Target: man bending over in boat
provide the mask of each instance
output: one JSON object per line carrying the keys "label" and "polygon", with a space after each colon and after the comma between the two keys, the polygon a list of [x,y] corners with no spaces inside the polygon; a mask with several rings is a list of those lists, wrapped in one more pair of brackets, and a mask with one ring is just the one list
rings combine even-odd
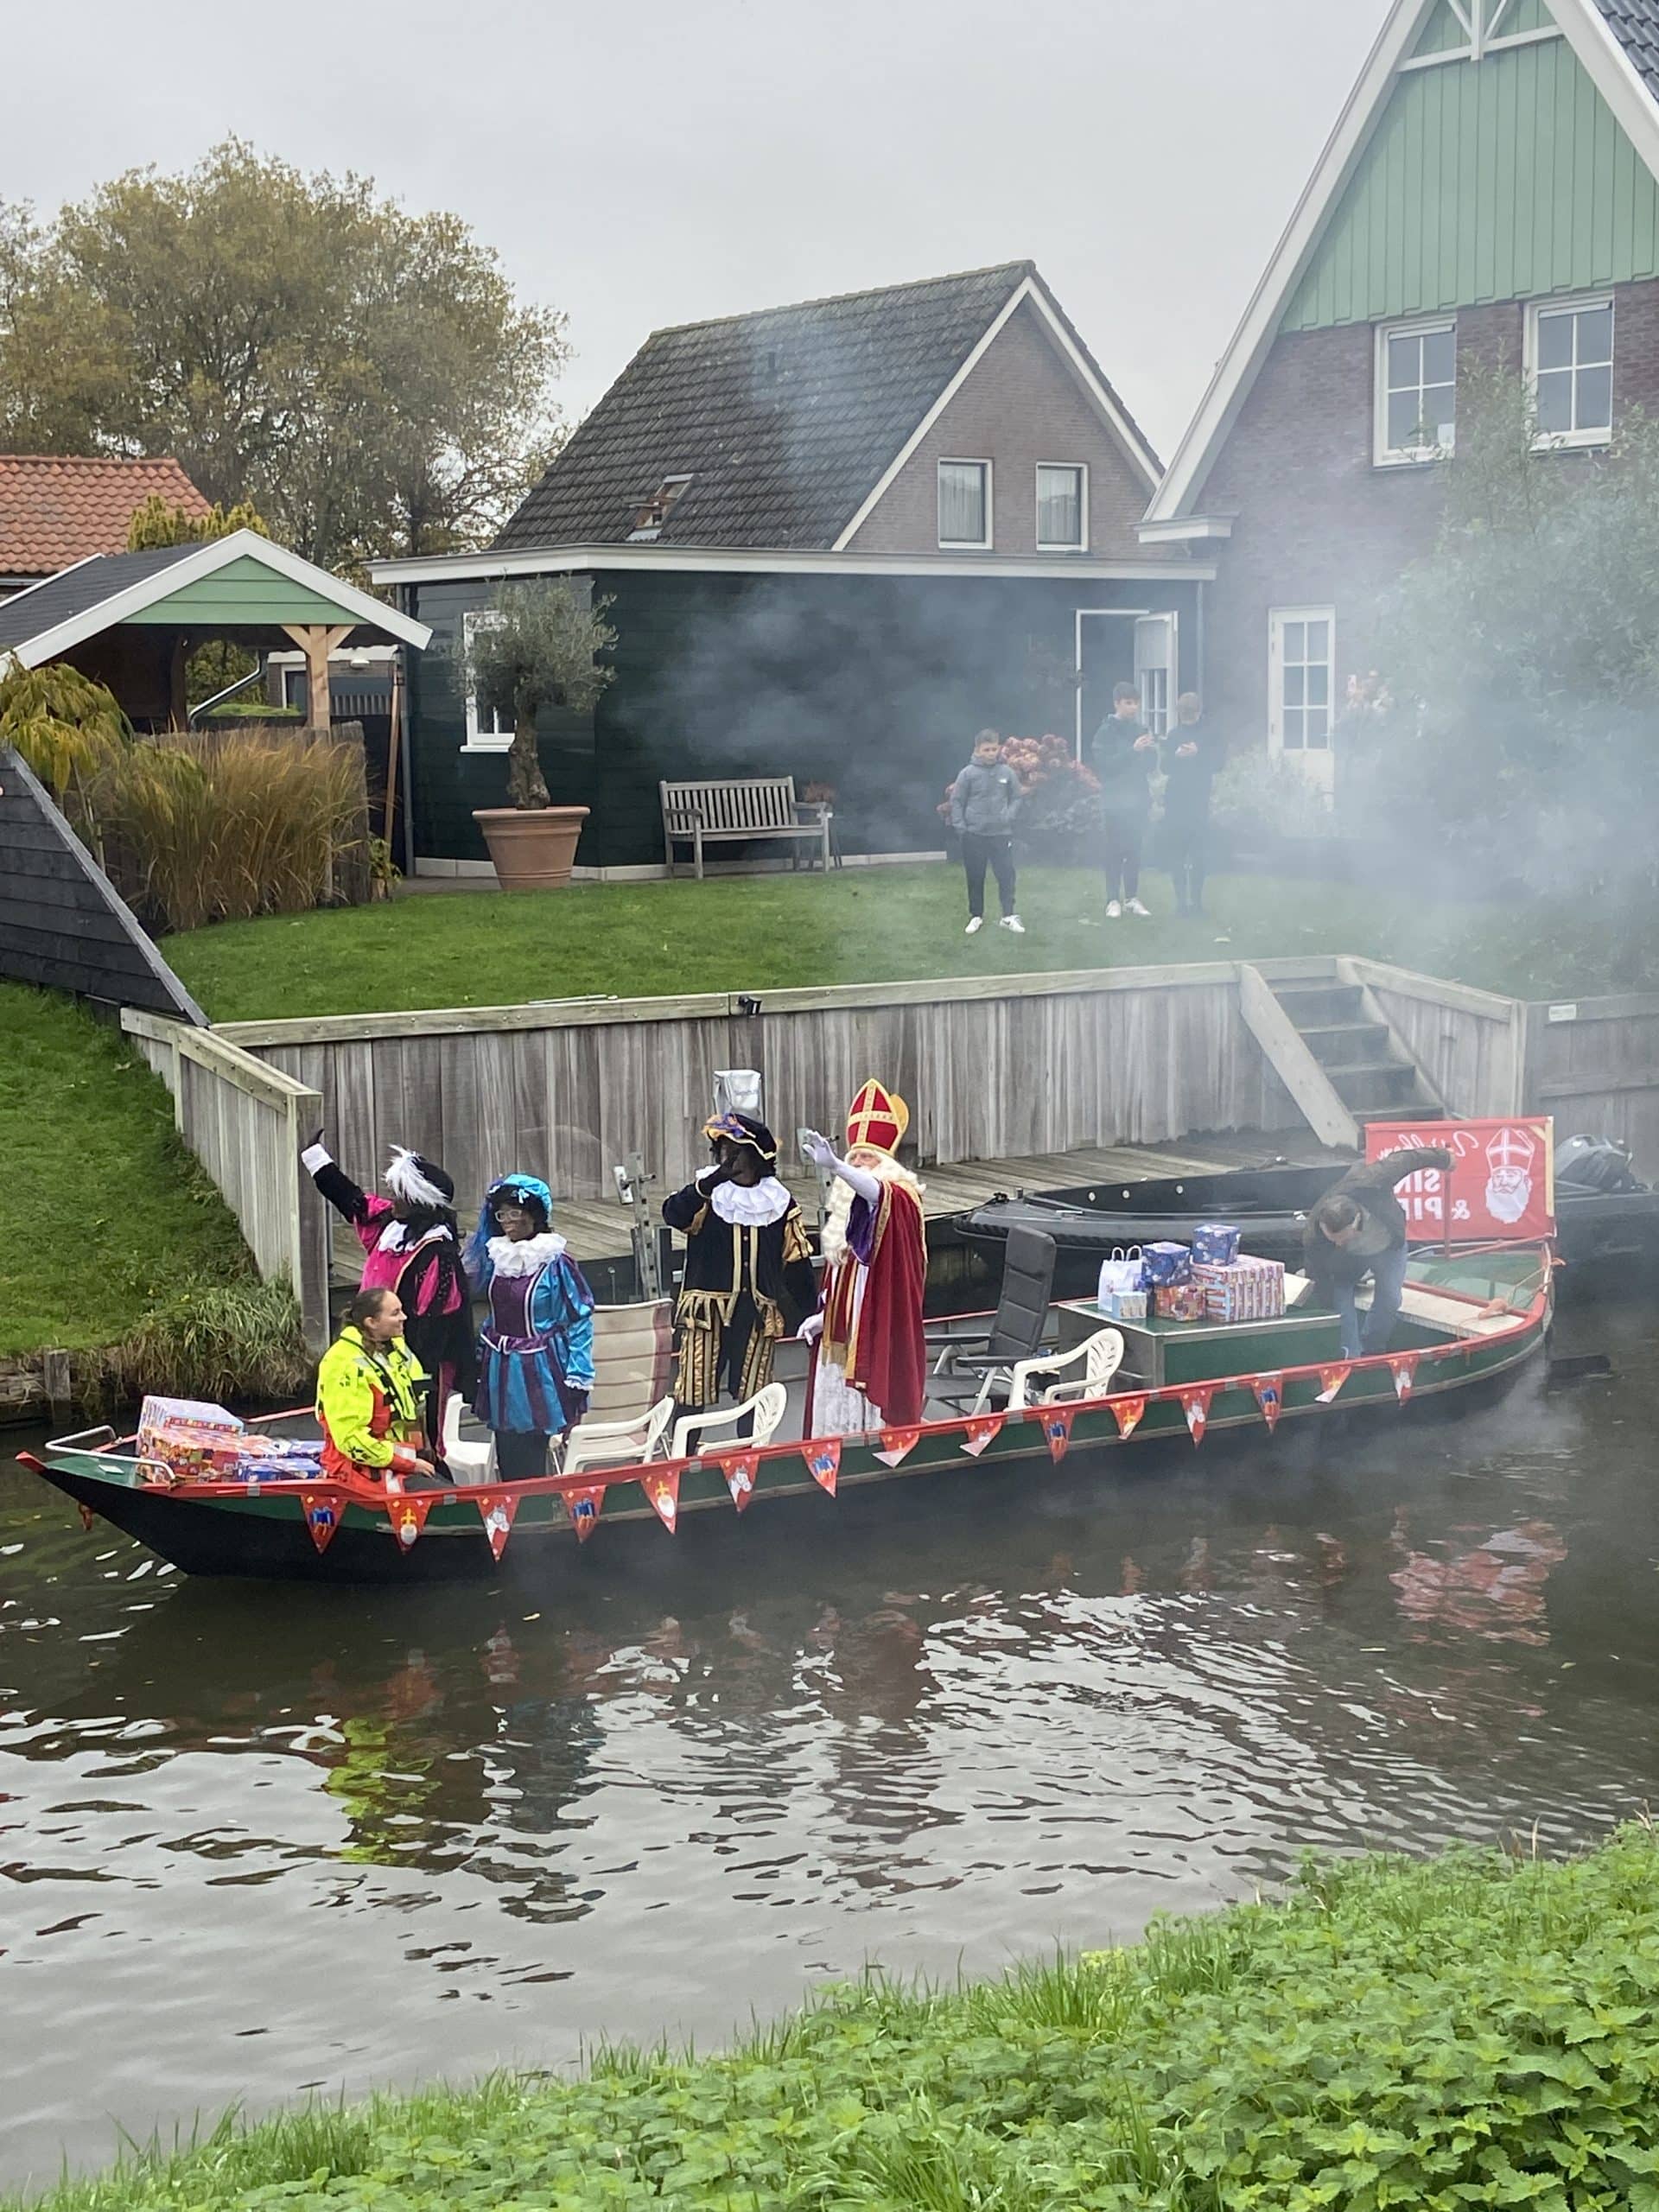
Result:
{"label": "man bending over in boat", "polygon": [[[1340,1319],[1343,1357],[1350,1359],[1387,1352],[1401,1307],[1407,1269],[1406,1217],[1394,1188],[1408,1176],[1427,1169],[1450,1173],[1453,1154],[1440,1147],[1414,1147],[1355,1167],[1314,1205],[1304,1234],[1304,1265],[1322,1302],[1334,1305]],[[1372,1304],[1362,1328],[1357,1304],[1357,1291],[1369,1274],[1372,1281]]]}
{"label": "man bending over in boat", "polygon": [[435,1476],[433,1463],[420,1452],[426,1377],[403,1337],[406,1316],[396,1292],[383,1287],[359,1291],[348,1306],[345,1324],[318,1368],[316,1412],[323,1431],[322,1467],[329,1476],[380,1481],[388,1474]]}

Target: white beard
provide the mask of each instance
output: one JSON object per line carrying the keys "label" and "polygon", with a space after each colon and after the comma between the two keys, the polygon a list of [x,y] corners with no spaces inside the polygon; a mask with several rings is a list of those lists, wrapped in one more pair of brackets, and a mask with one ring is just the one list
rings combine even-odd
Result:
{"label": "white beard", "polygon": [[[855,1195],[851,1185],[836,1175],[832,1180],[821,1234],[821,1250],[828,1265],[836,1266],[854,1258],[848,1236],[851,1206]],[[879,1180],[900,1185],[912,1192],[919,1203],[925,1185],[910,1171],[893,1160],[887,1160],[879,1166],[863,1169]]]}

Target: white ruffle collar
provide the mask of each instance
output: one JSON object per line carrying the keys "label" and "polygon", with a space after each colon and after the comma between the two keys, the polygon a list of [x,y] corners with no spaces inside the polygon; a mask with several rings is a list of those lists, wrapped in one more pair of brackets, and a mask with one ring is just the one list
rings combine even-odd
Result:
{"label": "white ruffle collar", "polygon": [[768,1225],[781,1219],[792,1203],[790,1192],[776,1177],[766,1177],[751,1187],[728,1181],[716,1185],[709,1194],[709,1201],[716,1215],[727,1224],[753,1227]]}
{"label": "white ruffle collar", "polygon": [[451,1232],[446,1224],[441,1223],[429,1224],[410,1245],[408,1234],[410,1224],[394,1216],[382,1231],[378,1240],[378,1249],[391,1254],[407,1249],[415,1249],[426,1242],[449,1238]]}
{"label": "white ruffle collar", "polygon": [[566,1240],[558,1233],[550,1230],[516,1242],[501,1235],[489,1239],[486,1249],[493,1273],[509,1278],[528,1275],[558,1258],[566,1250]]}

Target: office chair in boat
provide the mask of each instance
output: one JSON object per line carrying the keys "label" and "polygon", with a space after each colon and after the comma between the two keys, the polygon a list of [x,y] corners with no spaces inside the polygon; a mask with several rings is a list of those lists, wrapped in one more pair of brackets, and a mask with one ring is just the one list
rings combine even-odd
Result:
{"label": "office chair in boat", "polygon": [[659,1399],[645,1414],[633,1420],[596,1423],[584,1419],[564,1439],[558,1471],[567,1476],[596,1466],[610,1466],[647,1461],[658,1456],[676,1403],[671,1393]]}
{"label": "office chair in boat", "polygon": [[926,1339],[930,1351],[938,1351],[928,1388],[928,1397],[957,1411],[982,1412],[998,1391],[1007,1398],[1017,1365],[1036,1359],[1046,1325],[1057,1251],[1056,1239],[1045,1233],[1014,1225],[1006,1238],[1003,1278],[997,1307],[988,1332],[966,1335],[929,1330]]}
{"label": "office chair in boat", "polygon": [[[1007,1408],[1014,1411],[1029,1404],[1047,1405],[1096,1400],[1107,1395],[1125,1353],[1124,1339],[1118,1329],[1108,1328],[1097,1332],[1067,1352],[1042,1354],[1014,1363],[1011,1372]],[[1029,1388],[1033,1377],[1050,1375],[1082,1363],[1082,1376],[1052,1382],[1032,1395]]]}
{"label": "office chair in boat", "polygon": [[[787,1392],[783,1383],[770,1382],[751,1399],[735,1406],[686,1416],[675,1424],[670,1457],[676,1459],[691,1456],[687,1446],[693,1434],[697,1437],[696,1453],[702,1456],[709,1431],[725,1432],[715,1440],[715,1448],[732,1451],[768,1444],[781,1422],[787,1408]],[[747,1434],[735,1433],[740,1423],[753,1415],[753,1431]]]}

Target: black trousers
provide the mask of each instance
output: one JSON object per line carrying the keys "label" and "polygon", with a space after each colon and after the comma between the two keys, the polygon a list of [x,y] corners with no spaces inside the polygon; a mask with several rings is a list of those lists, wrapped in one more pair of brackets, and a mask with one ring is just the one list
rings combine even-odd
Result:
{"label": "black trousers", "polygon": [[1167,868],[1173,884],[1178,912],[1197,912],[1201,906],[1206,872],[1209,819],[1206,810],[1166,816],[1164,825],[1165,849]]}
{"label": "black trousers", "polygon": [[496,1450],[496,1471],[502,1481],[518,1481],[543,1475],[549,1471],[548,1457],[549,1436],[543,1433],[497,1431],[493,1433]]}
{"label": "black trousers", "polygon": [[1011,836],[993,836],[965,830],[960,833],[970,916],[983,918],[984,889],[988,865],[995,879],[1003,916],[1015,912],[1015,874]]}
{"label": "black trousers", "polygon": [[1112,810],[1109,806],[1103,815],[1103,859],[1109,900],[1118,899],[1127,900],[1138,895],[1144,820],[1141,815]]}

